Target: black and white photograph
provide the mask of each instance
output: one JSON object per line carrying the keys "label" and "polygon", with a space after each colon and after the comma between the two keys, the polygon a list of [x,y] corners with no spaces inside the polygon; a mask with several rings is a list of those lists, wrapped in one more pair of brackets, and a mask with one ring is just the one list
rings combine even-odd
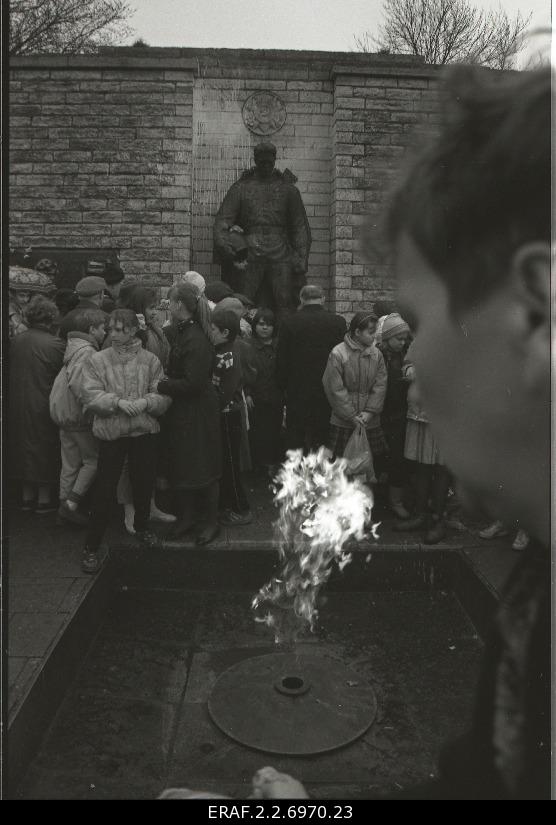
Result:
{"label": "black and white photograph", "polygon": [[555,305],[552,169],[552,0],[205,0],[7,0],[2,5],[2,711],[2,800],[185,800],[206,819],[366,820],[371,800],[550,800],[556,797],[552,752],[552,594]]}

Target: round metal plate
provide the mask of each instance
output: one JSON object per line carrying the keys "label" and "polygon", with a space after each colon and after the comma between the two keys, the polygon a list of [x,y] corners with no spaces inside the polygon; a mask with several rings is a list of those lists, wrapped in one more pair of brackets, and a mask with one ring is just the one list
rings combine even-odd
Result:
{"label": "round metal plate", "polygon": [[306,755],[325,752],[344,746],[360,736],[370,727],[376,715],[377,705],[373,690],[358,674],[341,664],[324,656],[300,656],[276,653],[247,659],[226,670],[217,681],[208,702],[208,708],[211,718],[222,731],[240,743],[265,752],[287,755]]}

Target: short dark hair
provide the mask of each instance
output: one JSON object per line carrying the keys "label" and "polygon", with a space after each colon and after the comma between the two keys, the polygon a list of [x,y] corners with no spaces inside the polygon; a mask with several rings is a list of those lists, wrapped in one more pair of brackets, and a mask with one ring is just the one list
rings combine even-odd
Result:
{"label": "short dark hair", "polygon": [[371,322],[376,323],[378,319],[373,312],[366,311],[362,311],[355,314],[352,318],[349,324],[349,331],[352,336],[357,331],[366,328]]}
{"label": "short dark hair", "polygon": [[211,321],[222,333],[226,328],[229,334],[228,340],[231,344],[240,333],[240,322],[236,313],[231,310],[221,309],[215,309],[211,316]]}
{"label": "short dark hair", "polygon": [[417,157],[394,197],[389,211],[388,236],[394,246],[405,231],[448,288],[452,311],[456,313],[487,298],[506,278],[513,253],[524,243],[551,240],[551,73],[549,68],[524,73],[498,73],[472,66],[455,66],[446,74],[444,120],[438,137]]}
{"label": "short dark hair", "polygon": [[23,311],[24,320],[29,327],[34,327],[41,324],[49,326],[52,325],[59,315],[58,309],[55,303],[42,295],[34,295]]}
{"label": "short dark hair", "polygon": [[138,285],[133,289],[127,297],[126,308],[132,309],[134,312],[144,314],[146,309],[158,303],[156,288],[148,286]]}
{"label": "short dark hair", "polygon": [[139,322],[136,314],[133,310],[125,308],[117,308],[110,313],[109,320],[112,324],[121,323],[124,329],[133,330],[139,329]]}
{"label": "short dark hair", "polygon": [[91,327],[95,328],[99,326],[103,323],[106,324],[108,317],[107,313],[100,309],[88,308],[90,309],[85,309],[76,314],[75,320],[72,325],[72,331],[76,331],[84,333],[88,333]]}
{"label": "short dark hair", "polygon": [[263,320],[276,331],[276,321],[274,313],[271,309],[265,308],[259,308],[256,312],[251,322],[252,333],[254,337],[257,337],[256,328],[257,324],[262,320]]}

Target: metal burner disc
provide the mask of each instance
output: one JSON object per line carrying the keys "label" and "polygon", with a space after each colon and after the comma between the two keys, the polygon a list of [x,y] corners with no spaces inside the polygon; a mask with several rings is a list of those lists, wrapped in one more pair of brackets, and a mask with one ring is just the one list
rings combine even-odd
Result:
{"label": "metal burner disc", "polygon": [[300,656],[276,653],[247,659],[226,670],[217,681],[208,702],[208,710],[213,721],[226,734],[240,743],[265,752],[287,755],[305,755],[326,752],[346,745],[362,735],[373,723],[377,710],[376,696],[368,683],[352,670],[325,656]]}

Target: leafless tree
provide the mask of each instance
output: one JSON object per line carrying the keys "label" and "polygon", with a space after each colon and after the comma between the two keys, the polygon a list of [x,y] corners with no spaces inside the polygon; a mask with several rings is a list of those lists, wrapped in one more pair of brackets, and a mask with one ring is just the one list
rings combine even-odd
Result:
{"label": "leafless tree", "polygon": [[368,32],[355,37],[356,48],[362,51],[374,51],[387,50],[392,53],[421,55],[427,63],[440,65],[459,62],[474,63],[498,69],[511,68],[522,45],[524,35],[532,15],[525,18],[520,12],[512,19],[502,7],[492,11],[484,11],[474,6],[467,0],[383,0],[383,22],[376,38]]}
{"label": "leafless tree", "polygon": [[133,30],[125,23],[135,10],[122,0],[10,0],[10,14],[9,53],[13,55],[55,53],[59,54],[95,52],[99,46],[114,45],[131,34]]}

